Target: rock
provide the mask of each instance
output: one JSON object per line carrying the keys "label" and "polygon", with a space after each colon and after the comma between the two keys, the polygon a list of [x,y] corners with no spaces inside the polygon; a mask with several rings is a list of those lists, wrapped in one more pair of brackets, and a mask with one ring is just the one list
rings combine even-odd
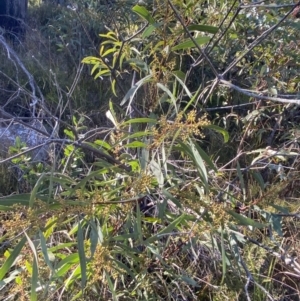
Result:
{"label": "rock", "polygon": [[5,158],[9,158],[9,147],[15,145],[16,138],[19,137],[20,139],[28,148],[40,145],[41,144],[45,144],[44,146],[35,150],[31,151],[29,154],[32,160],[40,162],[47,160],[49,151],[49,146],[46,142],[49,138],[36,130],[40,130],[47,133],[46,129],[40,121],[36,120],[28,124],[28,127],[24,122],[20,123],[16,122],[7,124],[0,123],[0,157]]}

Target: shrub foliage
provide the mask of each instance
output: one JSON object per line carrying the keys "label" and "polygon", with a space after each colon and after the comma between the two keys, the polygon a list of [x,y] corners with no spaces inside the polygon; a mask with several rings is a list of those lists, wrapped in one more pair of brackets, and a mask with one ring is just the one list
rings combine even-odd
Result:
{"label": "shrub foliage", "polygon": [[44,125],[42,133],[47,139],[40,147],[49,146],[49,159],[39,163],[34,159],[30,149],[18,136],[7,157],[0,160],[4,182],[0,202],[0,285],[2,300],[225,300],[298,300],[300,271],[299,256],[298,172],[299,64],[299,3],[292,4],[285,0],[257,2],[229,0],[213,1],[188,0],[119,1],[77,1],[72,4],[32,1],[29,11],[27,38],[19,45],[0,36],[0,44],[3,50],[0,55],[1,108],[6,128],[14,121],[29,126],[34,119]]}

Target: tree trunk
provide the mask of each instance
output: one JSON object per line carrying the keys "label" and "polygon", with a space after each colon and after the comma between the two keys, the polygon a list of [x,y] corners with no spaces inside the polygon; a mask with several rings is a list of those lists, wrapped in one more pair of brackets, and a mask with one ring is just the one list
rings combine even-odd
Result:
{"label": "tree trunk", "polygon": [[2,27],[2,31],[6,37],[11,37],[19,39],[24,37],[25,31],[25,22],[27,14],[28,0],[0,0],[0,27]]}

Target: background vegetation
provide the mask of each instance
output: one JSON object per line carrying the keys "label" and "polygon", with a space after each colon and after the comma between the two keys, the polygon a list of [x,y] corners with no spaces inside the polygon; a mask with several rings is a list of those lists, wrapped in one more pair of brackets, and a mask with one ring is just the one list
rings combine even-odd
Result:
{"label": "background vegetation", "polygon": [[1,113],[7,129],[13,121],[35,129],[46,138],[40,147],[47,147],[48,157],[38,161],[28,146],[17,137],[15,143],[1,159],[0,238],[0,300],[299,300],[300,265],[299,260],[299,101],[299,4],[284,0],[258,2],[230,0],[210,1],[189,0],[109,1],[77,0],[72,3],[31,0],[25,39],[1,37],[0,67],[0,96]]}

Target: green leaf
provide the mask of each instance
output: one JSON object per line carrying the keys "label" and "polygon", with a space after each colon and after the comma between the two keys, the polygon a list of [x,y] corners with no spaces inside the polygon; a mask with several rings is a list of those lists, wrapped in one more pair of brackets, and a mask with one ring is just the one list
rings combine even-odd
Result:
{"label": "green leaf", "polygon": [[[111,261],[116,263],[116,264],[121,270],[126,272],[126,274],[130,276],[133,279],[137,278],[136,277],[137,271],[135,275],[132,270],[133,268],[134,267],[130,267],[130,268],[125,264],[120,261],[119,261],[115,259],[111,259]],[[137,263],[139,263],[138,261]]]}
{"label": "green leaf", "polygon": [[104,271],[105,276],[107,280],[108,286],[109,284],[110,291],[112,295],[113,299],[113,301],[118,301],[118,298],[116,293],[115,288],[109,275],[108,272]]}
{"label": "green leaf", "polygon": [[31,281],[31,295],[30,300],[32,301],[36,301],[37,299],[37,295],[38,277],[38,256],[36,250],[36,246],[35,248],[34,244],[25,231],[24,233],[27,239],[29,245],[32,251],[34,256],[33,257]]}
{"label": "green leaf", "polygon": [[160,83],[157,83],[157,87],[158,87],[162,90],[167,93],[167,94],[170,98],[171,99],[174,106],[174,108],[176,111],[177,113],[178,111],[178,109],[176,105],[176,99],[175,97],[169,89],[164,85]]}
{"label": "green leaf", "polygon": [[271,216],[269,220],[270,223],[274,230],[275,231],[277,232],[279,236],[283,237],[282,226],[282,216],[277,215],[275,214],[271,214]]}
{"label": "green leaf", "polygon": [[142,219],[141,215],[140,206],[136,206],[136,216],[135,223],[136,223],[135,227],[137,231],[136,230],[137,234],[136,232],[137,235],[138,243],[141,244],[143,243],[143,238],[142,223]]}
{"label": "green leaf", "polygon": [[230,210],[227,210],[227,212],[235,218],[238,223],[238,224],[247,226],[251,226],[255,228],[262,229],[267,227],[268,225],[269,224],[264,224],[257,222],[252,219],[246,217],[239,214],[234,211]]}
{"label": "green leaf", "polygon": [[218,171],[218,170],[215,165],[205,151],[196,143],[194,144],[200,155],[205,162],[210,168],[216,172]]}
{"label": "green leaf", "polygon": [[145,62],[142,60],[137,59],[133,58],[130,59],[126,61],[126,62],[130,64],[132,67],[136,67],[142,71],[146,73],[150,72],[149,71],[149,67],[146,62]]}
{"label": "green leaf", "polygon": [[109,76],[111,73],[112,72],[108,69],[103,69],[99,71],[94,77],[94,79],[96,79],[102,76]]}
{"label": "green leaf", "polygon": [[102,60],[101,59],[96,57],[88,56],[89,57],[85,57],[81,62],[85,64],[96,64],[100,62],[101,64],[102,62]]}
{"label": "green leaf", "polygon": [[214,130],[214,131],[218,132],[223,135],[224,141],[226,143],[227,143],[229,139],[229,135],[228,131],[227,131],[224,129],[218,126],[211,124],[210,125],[206,125],[202,127],[205,128],[206,128]]}
{"label": "green leaf", "polygon": [[39,188],[42,183],[43,179],[45,175],[44,172],[39,178],[34,187],[32,190],[31,195],[29,201],[29,207],[32,208],[34,203],[35,197],[36,199],[37,193]]}
{"label": "green leaf", "polygon": [[123,144],[125,145],[122,147],[129,148],[136,148],[147,147],[147,144],[143,143],[145,142],[138,141],[134,141],[127,144]]}
{"label": "green leaf", "polygon": [[157,120],[156,119],[148,118],[134,118],[136,119],[131,119],[124,122],[121,124],[124,125],[138,123],[151,123],[156,124],[157,122]]}
{"label": "green leaf", "polygon": [[[68,289],[72,284],[75,281],[80,278],[81,270],[80,265],[77,265],[75,269],[71,272],[71,274],[65,282],[65,287]],[[80,290],[81,294],[77,294],[76,296],[78,296],[82,295],[83,291],[84,290]],[[70,300],[76,300],[76,298],[74,297]]]}
{"label": "green leaf", "polygon": [[180,279],[186,283],[190,286],[197,287],[201,287],[198,282],[189,277],[185,275],[183,275],[178,278]]}
{"label": "green leaf", "polygon": [[73,266],[79,262],[79,255],[78,253],[74,253],[69,255],[63,259],[58,263],[56,268],[57,268],[56,276],[59,277],[60,277],[66,274],[68,271],[73,269]]}
{"label": "green leaf", "polygon": [[[30,194],[22,194],[18,195],[14,195],[3,197],[0,198],[0,204],[4,206],[12,206],[15,204],[20,204],[25,205],[27,206],[29,202],[30,196]],[[11,211],[11,208],[10,209]]]}
{"label": "green leaf", "polygon": [[173,230],[187,217],[185,216],[187,215],[183,214],[177,218],[166,227],[164,228],[158,233],[149,238],[145,241],[145,245],[147,245],[156,241],[162,238],[162,236],[170,234],[171,235]]}
{"label": "green leaf", "polygon": [[116,81],[117,80],[113,79],[111,85],[112,90],[113,94],[117,97],[116,88]]}
{"label": "green leaf", "polygon": [[[137,132],[133,134],[126,135],[123,137],[122,137],[121,141],[143,137],[151,136],[154,133],[149,131],[148,131],[145,131],[141,132]],[[143,139],[140,139],[146,142],[142,142],[146,145],[148,145],[147,140]]]}
{"label": "green leaf", "polygon": [[285,214],[289,214],[290,212],[288,207],[286,207],[280,206],[272,203],[268,204],[273,207],[280,212],[284,213]]}
{"label": "green leaf", "polygon": [[153,33],[151,32],[154,32],[156,28],[160,27],[163,23],[161,22],[153,24],[152,24],[148,26],[147,26],[142,35],[142,39],[144,39],[148,37]]}
{"label": "green leaf", "polygon": [[173,74],[174,76],[181,85],[186,92],[187,96],[190,98],[194,97],[193,96],[191,92],[189,90],[187,86],[186,86],[181,78],[182,77],[177,76],[175,72],[173,72]]}
{"label": "green leaf", "polygon": [[90,247],[91,251],[91,258],[92,258],[96,250],[98,244],[102,244],[103,240],[103,234],[99,225],[97,221],[97,224],[96,222],[91,220],[89,223],[89,224],[91,227],[90,239],[91,245]]}
{"label": "green leaf", "polygon": [[131,103],[131,101],[135,95],[137,91],[141,86],[147,82],[148,82],[152,80],[152,76],[151,74],[146,76],[139,81],[128,91],[123,99],[120,104],[121,106],[125,104],[129,98],[130,100],[129,106]]}
{"label": "green leaf", "polygon": [[200,177],[204,185],[206,193],[207,191],[208,193],[208,176],[207,171],[202,158],[195,145],[193,141],[190,138],[189,143],[189,145],[190,147],[194,158],[193,158],[198,168],[199,174],[200,172]]}
{"label": "green leaf", "polygon": [[[28,206],[31,195],[30,193],[23,193],[25,194],[13,195],[2,197],[0,199],[0,205],[5,206],[11,206],[15,204],[20,204],[26,206]],[[36,198],[45,202],[48,202],[48,197],[50,196],[39,194],[38,195],[37,193]]]}
{"label": "green leaf", "polygon": [[48,251],[45,238],[42,232],[43,231],[39,231],[40,242],[41,244],[42,253],[44,257],[45,262],[52,272],[53,270],[53,266],[51,261],[49,257],[49,255],[51,255],[51,259],[55,259],[54,254]]}
{"label": "green leaf", "polygon": [[213,34],[217,33],[218,29],[218,27],[207,25],[202,25],[200,24],[196,25],[197,24],[188,26],[188,30],[191,31],[196,31],[205,32]]}
{"label": "green leaf", "polygon": [[111,147],[106,141],[98,139],[93,142],[95,145],[100,146],[100,148],[105,148],[107,150],[111,150]]}
{"label": "green leaf", "polygon": [[70,139],[74,140],[75,139],[75,135],[74,134],[71,130],[65,129],[64,128],[64,132]]}
{"label": "green leaf", "polygon": [[151,24],[154,24],[155,22],[154,18],[151,15],[147,9],[143,6],[135,5],[132,9],[133,13],[134,12],[141,17],[147,21]]}
{"label": "green leaf", "polygon": [[150,169],[152,173],[155,177],[157,180],[159,187],[162,188],[164,184],[164,178],[163,174],[161,170],[161,167],[157,161],[151,160],[150,164],[149,165]]}
{"label": "green leaf", "polygon": [[7,206],[0,205],[0,211],[10,211],[11,209],[11,207]]}
{"label": "green leaf", "polygon": [[201,156],[192,140],[189,140],[189,144],[185,144],[184,142],[180,141],[179,140],[180,147],[176,147],[175,149],[178,149],[184,152],[184,154],[188,156],[193,160],[197,167],[198,172],[203,185],[204,185],[205,191],[207,194],[208,190],[208,177],[206,168],[201,157]]}
{"label": "green leaf", "polygon": [[19,255],[26,241],[26,237],[23,237],[19,243],[15,246],[12,252],[6,260],[0,269],[0,280],[3,280],[6,274],[12,266]]}
{"label": "green leaf", "polygon": [[83,291],[85,287],[87,280],[87,271],[85,251],[84,244],[84,238],[83,231],[81,225],[81,221],[78,221],[78,228],[77,237],[78,251],[80,264],[81,272],[81,287]]}
{"label": "green leaf", "polygon": [[222,274],[221,285],[222,285],[225,279],[226,271],[226,261],[227,261],[225,249],[224,238],[224,230],[225,229],[221,228],[221,246],[222,262]]}
{"label": "green leaf", "polygon": [[[190,39],[188,39],[183,42],[173,47],[172,48],[173,51],[180,50],[182,50],[196,47],[195,43]],[[205,44],[210,41],[210,37],[205,37],[206,36],[202,37],[198,37],[194,39],[198,46]]]}
{"label": "green leaf", "polygon": [[179,70],[176,70],[172,72],[174,75],[180,79],[182,80],[180,81],[184,81],[186,76],[186,75],[183,71]]}
{"label": "green leaf", "polygon": [[166,198],[171,200],[178,208],[182,208],[182,206],[181,202],[174,197],[169,191],[163,189],[162,192]]}
{"label": "green leaf", "polygon": [[266,190],[265,189],[265,184],[264,180],[262,176],[259,172],[253,171],[251,172],[254,178],[258,183],[262,191]]}

